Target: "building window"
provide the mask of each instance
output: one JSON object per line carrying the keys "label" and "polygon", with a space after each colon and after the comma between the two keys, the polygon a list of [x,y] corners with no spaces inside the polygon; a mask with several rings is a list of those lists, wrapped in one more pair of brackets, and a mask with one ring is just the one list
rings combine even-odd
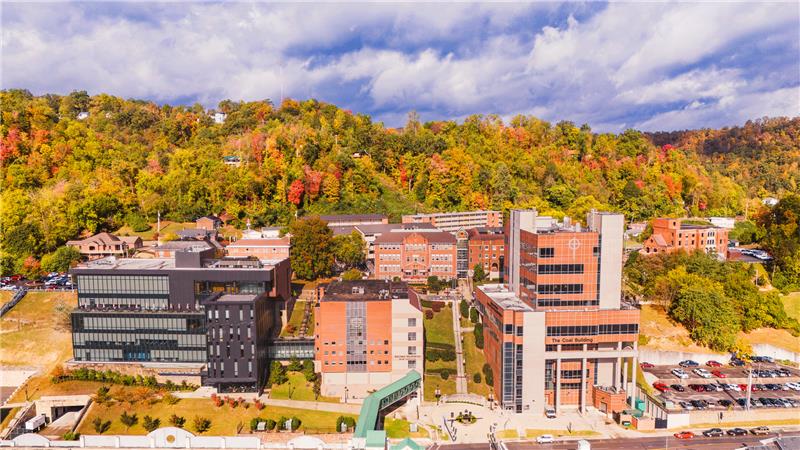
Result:
{"label": "building window", "polygon": [[417,347],[415,346],[409,346],[407,350],[408,350],[408,354],[409,356],[413,356],[417,354]]}
{"label": "building window", "polygon": [[540,284],[538,287],[538,293],[547,295],[548,294],[579,294],[583,293],[583,284]]}
{"label": "building window", "polygon": [[415,318],[409,318],[407,324],[408,322],[408,327],[416,327],[417,325],[417,319]]}
{"label": "building window", "polygon": [[542,258],[553,258],[554,256],[554,248],[550,247],[548,248],[540,248],[539,251],[539,257]]}
{"label": "building window", "polygon": [[408,368],[411,369],[416,369],[416,360],[409,360],[408,363]]}
{"label": "building window", "polygon": [[409,332],[408,335],[408,341],[416,341],[417,339],[416,332]]}

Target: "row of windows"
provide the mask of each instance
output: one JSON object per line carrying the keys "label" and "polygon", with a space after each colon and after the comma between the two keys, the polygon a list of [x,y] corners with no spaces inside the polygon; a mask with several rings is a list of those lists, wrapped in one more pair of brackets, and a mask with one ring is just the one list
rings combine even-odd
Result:
{"label": "row of windows", "polygon": [[538,266],[538,274],[584,274],[584,264],[542,264]]}
{"label": "row of windows", "polygon": [[389,253],[387,254],[381,254],[380,256],[380,260],[392,260],[399,261],[400,259],[400,254],[393,253]]}
{"label": "row of windows", "polygon": [[206,344],[206,336],[203,334],[181,334],[159,333],[117,333],[95,332],[73,332],[73,344],[82,346],[94,343],[118,346],[127,345],[149,345],[155,342],[168,343],[168,347],[172,348],[177,347],[204,347]]}
{"label": "row of windows", "polygon": [[[225,369],[225,365],[221,363],[213,362],[211,364],[211,376],[215,378],[224,378],[226,370]],[[239,362],[234,360],[233,365],[233,377],[239,377]],[[253,364],[251,360],[247,362],[248,373],[248,377],[253,377]],[[230,373],[227,374],[230,376]]]}
{"label": "row of windows", "polygon": [[[381,341],[376,341],[371,340],[369,341],[357,341],[356,345],[389,345],[389,340],[383,340],[383,344],[381,344]],[[409,326],[416,326],[416,319],[408,319]],[[336,341],[329,342],[325,341],[322,345],[336,345]]]}
{"label": "row of windows", "polygon": [[[232,340],[234,335],[234,330],[236,330],[235,332],[237,340],[241,340],[241,327],[234,327],[230,326],[226,328],[228,332],[227,337],[230,340]],[[225,340],[226,336],[225,331],[225,327],[220,327],[218,336],[220,341]],[[252,339],[252,334],[251,327],[247,325],[246,330],[246,335],[247,339]],[[215,327],[211,327],[212,340],[217,340],[217,332]]]}
{"label": "row of windows", "polygon": [[[561,378],[564,379],[580,379],[581,377],[581,370],[579,369],[577,370],[562,370],[561,373]],[[588,379],[589,375],[589,369],[587,368],[585,372],[586,372],[586,376]]]}
{"label": "row of windows", "polygon": [[450,257],[453,255],[445,254],[435,254],[431,255],[431,261],[449,261],[453,258]]}
{"label": "row of windows", "polygon": [[382,272],[400,272],[401,270],[401,266],[399,265],[385,265],[381,264],[378,269]]}
{"label": "row of windows", "polygon": [[634,334],[638,333],[638,324],[605,324],[603,325],[575,326],[567,326],[547,327],[547,336],[587,336],[598,335],[621,334]]}
{"label": "row of windows", "polygon": [[[209,355],[211,356],[222,357],[221,351],[221,347],[218,343],[214,345],[209,345]],[[245,356],[244,348],[244,344],[240,343],[237,354],[239,356],[233,356],[240,358]],[[226,358],[231,358],[231,345],[226,345],[224,348]],[[250,347],[250,356],[255,355],[255,344],[251,342]]]}
{"label": "row of windows", "polygon": [[202,318],[171,317],[155,317],[122,315],[118,316],[106,315],[108,316],[73,316],[73,324],[75,330],[148,330],[171,331],[199,331],[203,329],[203,322]]}
{"label": "row of windows", "polygon": [[124,293],[149,294],[169,294],[169,276],[161,275],[79,275],[76,278],[79,292],[84,293],[113,293],[117,294]]}
{"label": "row of windows", "polygon": [[143,361],[166,362],[206,362],[206,355],[205,351],[188,350],[144,350],[132,349],[128,350],[116,349],[94,348],[87,349],[83,348],[74,348],[73,356],[76,361]]}
{"label": "row of windows", "polygon": [[167,296],[158,298],[148,297],[100,297],[93,294],[86,295],[80,292],[78,301],[78,305],[83,308],[116,308],[127,309],[134,308],[148,310],[161,310],[169,308],[169,301]]}
{"label": "row of windows", "polygon": [[[208,309],[208,319],[220,319],[220,313],[219,309],[212,309],[214,310]],[[242,321],[244,320],[244,310],[242,306],[239,306],[238,312],[239,320]],[[223,319],[230,319],[230,309],[225,308],[223,314]],[[251,320],[254,318],[254,313],[252,308],[247,308],[249,311],[248,315]]]}
{"label": "row of windows", "polygon": [[570,300],[548,299],[541,299],[536,301],[539,307],[560,307],[583,306],[595,306],[599,305],[599,300]]}
{"label": "row of windows", "polygon": [[[352,350],[347,350],[346,352],[342,351],[338,351],[338,355],[340,356],[345,355],[355,355],[359,352]],[[332,350],[330,353],[331,356],[336,356],[337,352],[336,350]],[[359,353],[366,356],[367,350],[363,350]],[[383,352],[384,356],[389,354],[389,350],[384,350]],[[369,350],[369,354],[372,355],[376,354],[374,350]],[[329,355],[329,350],[324,351],[324,355]],[[380,349],[377,354],[381,354]]]}
{"label": "row of windows", "polygon": [[453,246],[452,244],[434,244],[430,246],[432,250],[452,250]]}
{"label": "row of windows", "polygon": [[431,272],[434,272],[447,273],[452,271],[453,267],[452,265],[432,265],[431,268]]}
{"label": "row of windows", "polygon": [[[344,361],[327,361],[323,361],[325,366],[333,366],[340,365],[338,366],[346,365]],[[367,361],[347,361],[346,364],[349,366],[365,366]],[[377,360],[377,366],[378,365],[389,365],[389,360]],[[409,361],[409,368],[410,368],[416,368],[416,361]],[[370,361],[369,364],[371,365],[375,365],[376,361]],[[412,367],[412,362],[414,363]]]}
{"label": "row of windows", "polygon": [[583,294],[583,284],[539,284],[538,287],[538,293],[541,294],[551,295],[554,294]]}

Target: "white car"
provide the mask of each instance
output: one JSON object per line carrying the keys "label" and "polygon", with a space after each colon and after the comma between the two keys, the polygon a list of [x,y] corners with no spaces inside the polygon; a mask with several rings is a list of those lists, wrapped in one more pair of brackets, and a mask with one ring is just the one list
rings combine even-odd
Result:
{"label": "white car", "polygon": [[787,386],[791,389],[796,391],[800,391],[800,383],[794,382],[788,382],[784,385]]}
{"label": "white car", "polygon": [[671,372],[672,374],[681,379],[687,379],[690,377],[689,376],[684,370],[675,368]]}
{"label": "white car", "polygon": [[697,375],[703,378],[711,378],[712,374],[705,369],[703,368],[697,368],[692,371]]}
{"label": "white car", "polygon": [[727,386],[729,389],[730,390],[738,392],[740,392],[743,390],[736,384],[727,384]]}
{"label": "white car", "polygon": [[549,434],[543,434],[545,435],[541,435],[536,438],[536,442],[540,444],[545,444],[554,443],[555,441],[554,436]]}

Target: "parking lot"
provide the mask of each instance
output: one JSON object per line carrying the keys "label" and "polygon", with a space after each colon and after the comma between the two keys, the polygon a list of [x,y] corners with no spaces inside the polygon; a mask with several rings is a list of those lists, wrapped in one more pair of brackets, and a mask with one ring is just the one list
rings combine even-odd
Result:
{"label": "parking lot", "polygon": [[[721,367],[697,366],[708,371],[710,376],[706,378],[694,373],[695,366],[682,368],[677,365],[662,365],[651,367],[643,367],[642,370],[657,377],[654,387],[659,383],[663,383],[659,396],[671,403],[671,407],[676,410],[718,410],[743,409],[746,404],[748,376],[748,370],[754,370],[751,391],[751,409],[784,408],[800,407],[800,386],[792,384],[800,382],[800,369],[769,362],[762,362],[740,367],[723,366]],[[673,373],[673,369],[682,369],[689,378],[680,378]],[[775,372],[780,370],[784,373],[782,377]]]}

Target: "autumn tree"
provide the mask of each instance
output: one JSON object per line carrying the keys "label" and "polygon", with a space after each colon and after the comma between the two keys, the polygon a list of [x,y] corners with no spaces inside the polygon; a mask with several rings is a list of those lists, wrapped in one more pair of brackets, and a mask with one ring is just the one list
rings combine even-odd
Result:
{"label": "autumn tree", "polygon": [[299,279],[311,280],[330,275],[332,270],[335,258],[334,253],[333,233],[325,221],[316,216],[311,216],[300,219],[292,223],[289,229],[292,236],[290,252],[292,269]]}

